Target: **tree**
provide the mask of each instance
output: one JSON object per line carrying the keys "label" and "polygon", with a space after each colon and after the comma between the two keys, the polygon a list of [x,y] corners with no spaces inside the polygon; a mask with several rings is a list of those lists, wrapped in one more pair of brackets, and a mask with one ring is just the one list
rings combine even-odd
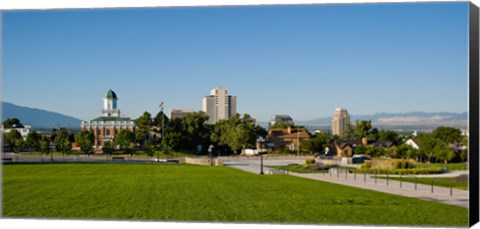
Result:
{"label": "tree", "polygon": [[54,143],[56,144],[56,150],[62,152],[63,158],[65,160],[64,156],[66,152],[67,153],[69,154],[71,151],[71,142],[72,144],[71,137],[71,133],[68,131],[64,129],[58,129],[56,133],[56,135],[54,139]]}
{"label": "tree", "polygon": [[5,128],[13,128],[17,126],[21,126],[22,125],[19,120],[20,119],[14,118],[10,118],[6,119],[6,120],[2,122],[2,124],[4,127]]}
{"label": "tree", "polygon": [[249,147],[254,147],[256,142],[257,137],[259,132],[259,127],[255,126],[252,118],[248,114],[244,114],[242,119],[238,113],[233,115],[227,120],[221,120],[214,125],[213,132],[209,138],[218,146],[228,146],[236,154],[238,154],[240,150]]}
{"label": "tree", "polygon": [[126,153],[131,153],[133,149],[131,149],[131,143],[133,143],[135,137],[133,133],[125,129],[121,129],[115,136],[114,141],[120,148],[122,150]]}
{"label": "tree", "polygon": [[328,145],[331,139],[330,138],[325,132],[318,132],[320,133],[316,133],[309,141],[302,142],[301,146],[304,145],[306,145],[308,150],[311,152],[316,152],[323,153]]}
{"label": "tree", "polygon": [[51,158],[52,162],[53,160],[53,153],[52,155],[51,153],[50,144],[51,141],[50,138],[46,137],[42,137],[39,143],[40,147],[40,152],[44,155],[45,155],[51,154]]}
{"label": "tree", "polygon": [[366,154],[367,154],[368,146],[366,145],[361,144],[359,145],[355,148],[355,154],[359,155]]}
{"label": "tree", "polygon": [[285,122],[281,120],[278,121],[277,121],[271,126],[269,127],[272,128],[286,128],[290,127],[293,128],[295,127],[293,123]]}
{"label": "tree", "polygon": [[32,132],[28,134],[25,141],[25,145],[29,147],[31,151],[31,149],[38,151],[40,150],[40,145],[41,135],[36,132]]}
{"label": "tree", "polygon": [[402,144],[397,148],[397,157],[401,158],[405,158],[416,159],[417,156],[418,158],[418,151],[410,145]]}
{"label": "tree", "polygon": [[148,134],[153,124],[152,118],[150,113],[145,111],[142,116],[141,116],[135,120],[136,128],[136,133],[135,135],[137,142],[143,145],[148,138]]}
{"label": "tree", "polygon": [[425,156],[426,157],[428,162],[432,162],[431,161],[435,154],[435,148],[437,145],[441,145],[443,142],[440,140],[436,138],[433,138],[432,135],[426,134],[421,134],[417,136],[417,139],[420,143],[421,147],[419,151],[420,154]]}
{"label": "tree", "polygon": [[143,150],[150,158],[154,156],[155,151],[153,145],[151,143],[147,142],[144,145]]}
{"label": "tree", "polygon": [[437,159],[442,160],[443,160],[445,164],[448,164],[448,161],[452,160],[455,156],[455,154],[451,148],[445,143],[443,142],[439,142],[439,144],[435,145],[434,150],[434,154]]}
{"label": "tree", "polygon": [[349,123],[346,124],[345,128],[340,135],[341,140],[342,139],[349,140],[354,140],[356,137],[355,130],[353,126]]}
{"label": "tree", "polygon": [[113,154],[115,150],[113,145],[111,141],[107,141],[103,143],[102,149],[103,153],[109,156]]}
{"label": "tree", "polygon": [[13,129],[5,135],[5,143],[7,143],[12,149],[15,153],[19,153],[23,144],[23,139],[21,135],[16,129]]}
{"label": "tree", "polygon": [[359,138],[367,137],[372,127],[371,120],[356,120],[355,131],[356,136]]}
{"label": "tree", "polygon": [[81,130],[83,131],[78,132],[75,138],[76,143],[78,144],[82,152],[83,152],[88,155],[92,154],[94,153],[94,149],[92,147],[94,144],[94,133],[90,131],[85,130]]}
{"label": "tree", "polygon": [[450,127],[446,127],[442,126],[437,128],[431,134],[433,138],[435,138],[439,139],[444,142],[448,144],[451,144],[459,142],[462,140],[461,131],[458,129]]}
{"label": "tree", "polygon": [[[211,127],[206,123],[209,117],[204,112],[200,111],[193,114],[187,114],[182,121],[182,132],[186,137],[189,140],[185,142],[185,146],[190,150],[195,151],[198,145],[206,146],[210,143],[209,140],[211,133]],[[205,149],[207,147],[202,147]]]}
{"label": "tree", "polygon": [[163,111],[159,111],[161,112],[158,112],[153,121],[153,125],[158,128],[156,129],[159,130],[159,133],[164,133],[166,128],[167,128],[169,124],[169,120],[167,116],[165,115]]}
{"label": "tree", "polygon": [[398,146],[401,145],[402,141],[398,133],[394,131],[390,130],[380,130],[378,133],[378,139],[381,140],[388,140],[392,142],[396,145]]}

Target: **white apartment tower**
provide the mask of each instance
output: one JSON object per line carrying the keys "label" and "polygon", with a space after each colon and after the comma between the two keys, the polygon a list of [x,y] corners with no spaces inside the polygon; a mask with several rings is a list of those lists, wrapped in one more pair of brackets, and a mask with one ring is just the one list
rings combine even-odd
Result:
{"label": "white apartment tower", "polygon": [[220,87],[215,87],[217,88],[212,89],[210,95],[203,98],[203,110],[209,117],[208,124],[214,124],[220,120],[229,118],[236,113],[236,96],[232,96],[228,95],[228,90],[224,88]]}
{"label": "white apartment tower", "polygon": [[344,130],[346,130],[348,124],[350,124],[350,118],[347,110],[343,108],[336,108],[334,115],[333,114],[331,129],[332,127],[332,134],[335,135],[340,135],[342,134]]}

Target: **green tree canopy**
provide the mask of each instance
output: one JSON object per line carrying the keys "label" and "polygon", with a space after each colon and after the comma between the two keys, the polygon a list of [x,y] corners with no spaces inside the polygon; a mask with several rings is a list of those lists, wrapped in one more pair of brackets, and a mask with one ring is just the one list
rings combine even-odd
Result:
{"label": "green tree canopy", "polygon": [[[142,116],[141,116],[135,120],[136,128],[135,139],[136,137],[137,142],[143,145],[145,141],[149,140],[148,139],[149,134],[148,134],[150,130],[153,125],[153,121],[150,113],[145,111]],[[160,123],[160,127],[161,129],[161,125]]]}
{"label": "green tree canopy", "polygon": [[244,114],[242,118],[238,113],[233,115],[227,120],[221,120],[215,124],[212,135],[211,134],[210,139],[216,144],[222,146],[227,146],[233,151],[238,154],[240,150],[249,147],[254,147],[256,143],[257,135],[259,128],[255,124],[252,118],[248,114]]}
{"label": "green tree canopy", "polygon": [[32,132],[28,134],[25,141],[25,145],[36,151],[39,151],[40,149],[40,145],[41,135],[36,132]]}
{"label": "green tree canopy", "polygon": [[109,155],[113,154],[115,150],[114,147],[113,143],[110,141],[105,141],[103,144],[102,149],[103,153]]}
{"label": "green tree canopy", "polygon": [[343,139],[348,140],[352,140],[356,139],[355,129],[354,126],[349,123],[348,122],[344,130],[340,134],[340,138]]}
{"label": "green tree canopy", "polygon": [[15,126],[19,126],[22,125],[19,119],[15,118],[7,118],[6,120],[2,122],[2,124],[4,127],[5,128],[11,128]]}
{"label": "green tree canopy", "polygon": [[4,138],[6,143],[10,146],[15,153],[19,153],[24,143],[23,139],[21,135],[16,129],[12,129],[10,132],[6,133]]}
{"label": "green tree canopy", "polygon": [[56,150],[62,152],[62,156],[63,155],[71,153],[71,149],[72,137],[73,133],[71,131],[60,128],[56,132],[55,139],[54,137],[54,142],[56,145]]}
{"label": "green tree canopy", "polygon": [[400,136],[397,132],[390,130],[381,130],[378,132],[378,136],[379,140],[388,140],[392,142],[396,145],[398,146],[402,144],[402,140]]}
{"label": "green tree canopy", "polygon": [[115,135],[114,140],[115,144],[117,144],[120,148],[122,150],[126,152],[127,153],[132,153],[133,149],[131,149],[131,144],[133,144],[135,137],[135,135],[131,132],[125,129],[122,129]]}
{"label": "green tree canopy", "polygon": [[75,138],[76,143],[78,144],[82,152],[89,155],[94,153],[94,149],[92,147],[94,144],[94,133],[90,131],[85,130],[81,130],[83,131],[78,132]]}
{"label": "green tree canopy", "polygon": [[367,137],[372,127],[371,120],[356,120],[355,131],[356,136],[360,139],[364,137]]}
{"label": "green tree canopy", "polygon": [[460,130],[452,127],[446,127],[443,126],[436,128],[431,134],[433,138],[435,138],[439,139],[448,144],[453,143],[461,142],[462,139],[461,132]]}
{"label": "green tree canopy", "polygon": [[285,122],[281,120],[277,121],[275,121],[275,123],[271,126],[269,127],[272,128],[286,128],[290,127],[293,128],[295,127],[294,123]]}

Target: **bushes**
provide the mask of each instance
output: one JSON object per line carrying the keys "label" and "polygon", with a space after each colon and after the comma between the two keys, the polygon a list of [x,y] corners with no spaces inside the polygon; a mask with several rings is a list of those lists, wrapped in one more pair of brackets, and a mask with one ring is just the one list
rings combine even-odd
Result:
{"label": "bushes", "polygon": [[399,169],[368,169],[362,168],[355,171],[358,173],[367,173],[371,174],[375,173],[380,174],[388,174],[405,175],[409,175],[428,174],[435,174],[442,173],[442,170],[439,168],[419,168]]}
{"label": "bushes", "polygon": [[361,167],[363,169],[378,169],[382,170],[401,169],[407,169],[416,168],[416,163],[414,160],[408,159],[395,159],[393,160],[370,161],[366,161]]}
{"label": "bushes", "polygon": [[313,158],[307,158],[305,163],[308,165],[315,164],[316,162],[317,161]]}
{"label": "bushes", "polygon": [[395,174],[402,175],[428,174],[442,173],[441,168],[417,168],[415,160],[409,159],[395,159],[393,160],[370,161],[366,161],[356,172],[363,173]]}

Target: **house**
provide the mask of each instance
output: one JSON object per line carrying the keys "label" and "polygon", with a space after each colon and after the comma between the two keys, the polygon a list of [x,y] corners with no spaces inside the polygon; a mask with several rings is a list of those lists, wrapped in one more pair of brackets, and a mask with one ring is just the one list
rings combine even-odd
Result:
{"label": "house", "polygon": [[392,150],[395,154],[397,148],[392,141],[386,140],[369,140],[366,138],[362,138],[362,140],[345,140],[337,139],[331,142],[329,146],[328,155],[335,155],[338,157],[353,157],[355,154],[355,149],[360,145],[367,145],[375,147],[379,147],[383,148],[387,150]]}
{"label": "house", "polygon": [[409,145],[415,149],[417,149],[417,151],[420,147],[419,141],[416,139],[414,138],[412,138],[408,140],[404,143],[407,145]]}
{"label": "house", "polygon": [[274,149],[277,150],[288,147],[291,151],[295,151],[299,150],[300,145],[302,141],[309,140],[310,136],[305,128],[293,128],[290,127],[286,128],[274,128],[270,129],[267,138],[267,142],[273,143]]}
{"label": "house", "polygon": [[1,127],[0,132],[3,134],[9,133],[10,131],[14,130],[14,129],[20,133],[24,141],[25,140],[26,140],[28,134],[32,132],[32,128],[30,125],[26,125],[20,124],[18,125],[14,125],[10,127],[4,127],[2,124]]}

